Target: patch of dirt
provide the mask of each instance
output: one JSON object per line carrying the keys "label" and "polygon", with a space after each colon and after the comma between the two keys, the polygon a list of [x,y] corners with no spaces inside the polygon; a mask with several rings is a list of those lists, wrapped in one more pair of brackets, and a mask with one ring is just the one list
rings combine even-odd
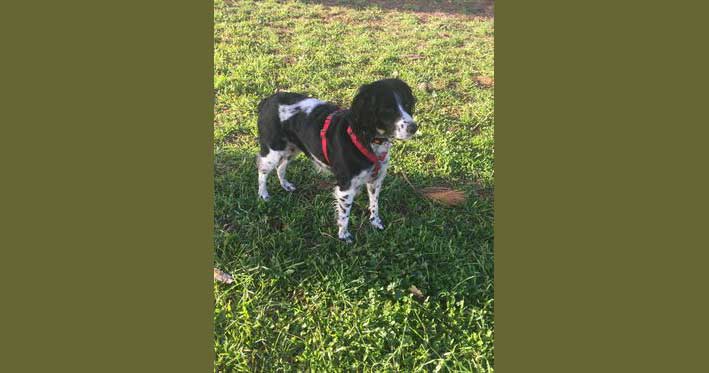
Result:
{"label": "patch of dirt", "polygon": [[284,64],[288,65],[292,65],[296,63],[297,62],[297,58],[289,55],[290,56],[287,56],[283,57],[283,60]]}
{"label": "patch of dirt", "polygon": [[475,79],[477,85],[483,88],[490,88],[494,86],[494,78],[489,77],[485,76],[476,76]]}
{"label": "patch of dirt", "polygon": [[432,91],[433,91],[433,85],[429,82],[420,82],[417,87],[421,90],[426,92],[429,93]]}

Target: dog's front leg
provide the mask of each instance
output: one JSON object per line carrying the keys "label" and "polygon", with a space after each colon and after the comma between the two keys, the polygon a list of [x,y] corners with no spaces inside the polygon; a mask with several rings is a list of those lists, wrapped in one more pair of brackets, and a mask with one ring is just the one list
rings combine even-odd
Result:
{"label": "dog's front leg", "polygon": [[338,186],[335,187],[336,209],[337,213],[338,237],[347,243],[352,243],[352,236],[348,230],[349,216],[354,198],[357,190],[354,185],[347,189],[343,189]]}
{"label": "dog's front leg", "polygon": [[379,208],[378,199],[380,192],[383,180],[383,174],[382,177],[377,178],[373,183],[367,183],[367,190],[369,197],[369,202],[370,222],[373,227],[380,230],[385,229],[379,215]]}

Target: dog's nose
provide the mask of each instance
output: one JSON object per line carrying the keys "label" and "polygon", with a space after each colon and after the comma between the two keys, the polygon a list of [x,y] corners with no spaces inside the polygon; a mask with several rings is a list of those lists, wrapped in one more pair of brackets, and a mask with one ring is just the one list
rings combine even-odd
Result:
{"label": "dog's nose", "polygon": [[412,135],[417,131],[417,125],[415,123],[411,123],[407,128],[407,132]]}

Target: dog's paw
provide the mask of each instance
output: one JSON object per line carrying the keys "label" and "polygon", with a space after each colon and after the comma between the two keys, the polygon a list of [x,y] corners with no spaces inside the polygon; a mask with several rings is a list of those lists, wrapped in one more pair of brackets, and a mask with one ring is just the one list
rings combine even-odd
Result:
{"label": "dog's paw", "polygon": [[349,232],[339,233],[339,239],[344,242],[348,244],[349,244],[353,243],[353,239],[352,235]]}
{"label": "dog's paw", "polygon": [[370,218],[370,223],[375,229],[382,230],[384,229],[383,223],[379,217],[374,217],[376,218]]}
{"label": "dog's paw", "polygon": [[286,181],[286,182],[281,183],[281,185],[285,191],[292,192],[296,190],[296,187],[291,183]]}
{"label": "dog's paw", "polygon": [[263,201],[267,201],[271,198],[270,197],[269,193],[264,191],[265,192],[259,192],[259,196]]}

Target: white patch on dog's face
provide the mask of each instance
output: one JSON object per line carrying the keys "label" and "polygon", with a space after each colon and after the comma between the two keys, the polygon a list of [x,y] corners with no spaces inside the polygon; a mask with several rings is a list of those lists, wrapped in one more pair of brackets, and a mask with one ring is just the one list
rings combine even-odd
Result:
{"label": "white patch on dog's face", "polygon": [[279,118],[282,123],[300,112],[304,112],[308,114],[316,107],[324,103],[323,101],[313,98],[308,98],[291,105],[279,105]]}
{"label": "white patch on dog's face", "polygon": [[400,117],[395,123],[395,127],[394,136],[397,139],[406,140],[411,138],[415,134],[417,127],[414,120],[408,112],[402,107],[401,102],[398,96],[399,95],[395,95],[398,109]]}

